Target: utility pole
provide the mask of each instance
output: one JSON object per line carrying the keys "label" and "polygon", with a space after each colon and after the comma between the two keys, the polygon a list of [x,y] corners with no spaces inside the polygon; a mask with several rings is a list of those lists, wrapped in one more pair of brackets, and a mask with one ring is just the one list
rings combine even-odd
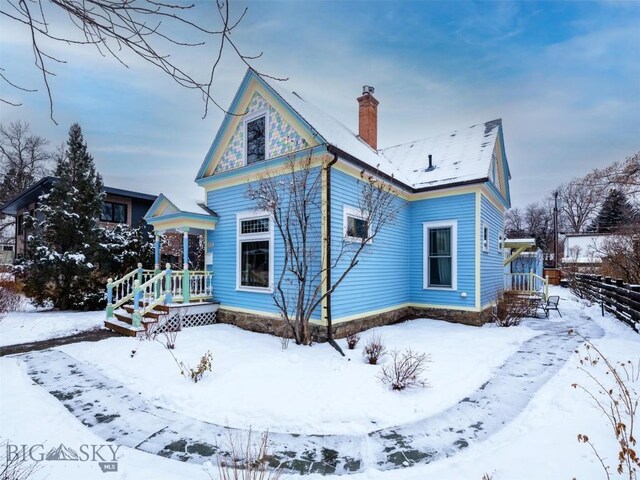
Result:
{"label": "utility pole", "polygon": [[554,268],[557,269],[558,267],[558,189],[554,193],[554,209],[553,213],[554,229]]}

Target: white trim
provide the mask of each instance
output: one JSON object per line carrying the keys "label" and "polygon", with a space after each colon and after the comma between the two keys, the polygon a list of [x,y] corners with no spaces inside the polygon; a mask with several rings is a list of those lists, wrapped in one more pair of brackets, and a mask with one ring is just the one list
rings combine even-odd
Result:
{"label": "white trim", "polygon": [[[365,212],[358,208],[347,205],[343,205],[343,238],[345,242],[361,243],[363,239],[360,237],[353,237],[347,235],[348,225],[348,217],[350,217],[362,220],[366,220],[367,216]],[[372,238],[366,242],[368,244],[372,243]],[[369,226],[367,226],[367,237],[369,234]]]}
{"label": "white trim", "polygon": [[[490,250],[490,231],[489,226],[487,223],[483,222],[481,224],[481,229],[480,233],[481,237],[480,239],[481,243],[481,248],[483,253],[488,253]],[[485,230],[486,232],[486,244],[485,241]]]}
{"label": "white trim", "polygon": [[[434,290],[457,291],[457,226],[458,224],[457,220],[446,220],[442,221],[423,222],[423,289]],[[429,239],[428,230],[434,228],[443,228],[446,227],[451,228],[451,255],[452,283],[451,287],[439,287],[429,286]]]}
{"label": "white trim", "polygon": [[[268,212],[257,210],[247,211],[236,213],[236,290],[241,291],[272,294],[274,290],[274,230],[273,219]],[[269,241],[269,288],[244,286],[241,285],[241,245],[242,241]],[[252,234],[240,234],[241,228],[241,222],[245,220],[261,218],[269,218],[269,232],[265,232]]]}
{"label": "white trim", "polygon": [[[252,121],[264,116],[265,118],[265,161],[269,159],[269,139],[270,141],[269,132],[269,124],[270,120],[269,109],[265,108],[251,113],[252,114],[247,114],[243,120],[243,157],[244,165],[247,166],[247,143],[248,139],[247,130],[247,124]],[[258,161],[253,163],[259,163]]]}

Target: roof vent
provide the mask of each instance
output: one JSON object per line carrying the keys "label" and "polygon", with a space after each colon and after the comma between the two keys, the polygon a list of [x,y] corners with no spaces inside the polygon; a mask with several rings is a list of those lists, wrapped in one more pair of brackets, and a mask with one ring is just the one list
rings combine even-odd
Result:
{"label": "roof vent", "polygon": [[428,167],[425,171],[431,171],[435,169],[432,162],[432,154],[429,154],[428,157],[429,166]]}
{"label": "roof vent", "polygon": [[362,95],[373,95],[375,91],[375,88],[372,86],[364,85],[362,88]]}

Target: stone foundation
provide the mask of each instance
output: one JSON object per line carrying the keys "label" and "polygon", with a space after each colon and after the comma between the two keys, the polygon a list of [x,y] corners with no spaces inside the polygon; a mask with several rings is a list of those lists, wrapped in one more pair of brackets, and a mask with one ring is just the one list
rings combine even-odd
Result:
{"label": "stone foundation", "polygon": [[[420,318],[430,318],[473,326],[480,326],[491,321],[491,307],[479,312],[455,310],[434,309],[415,307],[404,307],[402,308],[333,325],[333,338],[343,338],[351,334],[356,333],[375,327],[399,323],[408,320]],[[237,326],[246,330],[261,333],[266,333],[279,336],[287,330],[283,321],[277,318],[239,312],[231,311],[220,308],[217,313],[217,321]],[[327,341],[327,327],[322,325],[310,324],[310,331],[315,341],[322,342]]]}

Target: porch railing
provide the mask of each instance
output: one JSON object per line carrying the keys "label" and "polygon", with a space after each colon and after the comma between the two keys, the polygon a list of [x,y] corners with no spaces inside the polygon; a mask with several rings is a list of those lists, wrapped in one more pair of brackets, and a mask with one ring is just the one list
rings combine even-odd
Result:
{"label": "porch railing", "polygon": [[115,310],[129,301],[133,301],[134,310],[133,321],[134,326],[139,326],[143,316],[161,304],[167,304],[175,302],[187,303],[193,300],[202,300],[212,297],[213,291],[212,281],[213,277],[213,272],[181,270],[172,271],[168,263],[165,270],[157,272],[143,269],[140,263],[137,268],[116,281],[109,279],[107,285],[107,304],[106,313],[107,319],[112,318]]}
{"label": "porch railing", "polygon": [[504,290],[520,292],[527,294],[542,294],[546,300],[548,297],[548,278],[544,278],[532,272],[526,273],[504,273]]}

